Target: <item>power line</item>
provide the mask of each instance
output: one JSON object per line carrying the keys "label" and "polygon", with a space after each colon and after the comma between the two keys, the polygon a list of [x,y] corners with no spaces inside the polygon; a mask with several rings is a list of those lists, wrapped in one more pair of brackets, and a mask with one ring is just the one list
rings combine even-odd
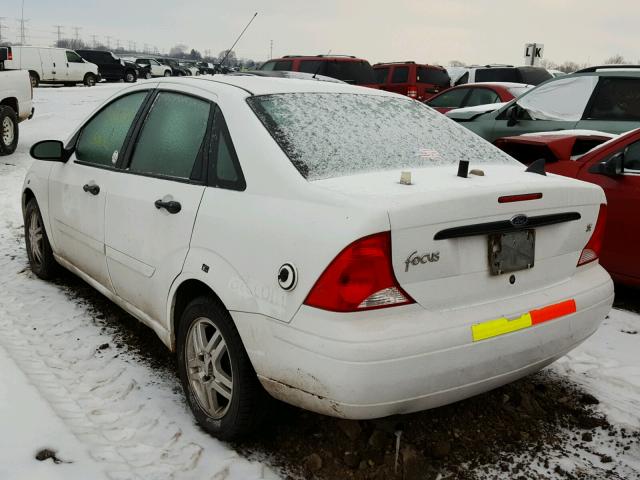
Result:
{"label": "power line", "polygon": [[3,20],[4,20],[8,17],[0,17],[0,43],[2,43],[4,41],[3,36],[3,28],[6,29],[8,28],[7,25],[3,24]]}
{"label": "power line", "polygon": [[26,32],[25,23],[26,23],[30,20],[23,17],[21,17],[18,21],[20,25],[20,42],[23,46],[26,42]]}

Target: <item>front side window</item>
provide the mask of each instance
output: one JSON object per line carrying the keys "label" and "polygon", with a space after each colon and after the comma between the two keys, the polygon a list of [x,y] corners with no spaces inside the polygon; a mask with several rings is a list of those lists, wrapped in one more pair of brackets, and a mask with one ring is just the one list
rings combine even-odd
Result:
{"label": "front side window", "polygon": [[640,171],[640,140],[631,144],[625,149],[624,164],[624,169],[629,170]]}
{"label": "front side window", "polygon": [[324,70],[326,66],[326,62],[319,60],[304,60],[300,62],[299,71],[304,73],[319,74],[323,75]]}
{"label": "front side window", "polygon": [[267,62],[261,67],[261,70],[272,71],[291,71],[293,67],[293,62],[290,60],[281,60],[277,61],[273,61]]}
{"label": "front side window", "polygon": [[640,79],[620,78],[601,78],[587,118],[597,120],[609,120],[636,121],[640,120]]}
{"label": "front side window", "polygon": [[102,166],[113,166],[117,160],[134,119],[147,94],[146,90],[121,97],[111,103],[94,116],[82,129],[76,147],[76,158],[80,161]]}
{"label": "front side window", "polygon": [[464,100],[468,93],[468,88],[456,88],[443,93],[436,97],[428,101],[427,104],[432,107],[447,108],[457,108],[461,107]]}
{"label": "front side window", "polygon": [[290,93],[252,96],[247,101],[266,128],[304,178],[314,180],[367,172],[448,165],[457,165],[460,160],[468,160],[473,164],[487,163],[518,164],[515,160],[473,133],[419,102],[410,99],[364,94],[340,93]]}
{"label": "front side window", "polygon": [[497,103],[501,101],[497,93],[489,89],[483,88],[473,88],[471,92],[465,103],[466,108],[467,107]]}
{"label": "front side window", "polygon": [[67,61],[71,63],[83,63],[82,59],[76,52],[70,51],[67,50],[66,53]]}
{"label": "front side window", "polygon": [[150,63],[151,62],[147,59],[136,59],[136,63],[140,65],[149,65]]}
{"label": "front side window", "polygon": [[211,107],[209,102],[185,95],[169,92],[160,92],[157,97],[145,121],[136,143],[129,167],[129,171],[133,172],[186,179],[191,178],[194,170],[197,166],[196,161],[201,155]]}
{"label": "front side window", "polygon": [[405,83],[408,81],[409,69],[408,67],[404,66],[402,67],[395,67],[393,71],[391,83]]}

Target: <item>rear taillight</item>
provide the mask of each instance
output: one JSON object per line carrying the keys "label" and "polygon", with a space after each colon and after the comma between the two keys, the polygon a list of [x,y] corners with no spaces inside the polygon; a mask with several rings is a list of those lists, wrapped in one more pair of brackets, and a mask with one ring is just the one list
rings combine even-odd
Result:
{"label": "rear taillight", "polygon": [[10,50],[9,48],[7,60],[13,60],[13,56],[11,48]]}
{"label": "rear taillight", "polygon": [[394,274],[391,259],[391,241],[390,232],[382,232],[357,240],[341,251],[320,276],[308,295],[304,303],[311,307],[337,312],[352,312],[410,304],[415,302],[399,285]]}
{"label": "rear taillight", "polygon": [[409,86],[407,92],[407,96],[411,97],[412,98],[417,98],[418,94],[418,90],[417,87],[413,87]]}
{"label": "rear taillight", "polygon": [[578,261],[577,266],[581,266],[596,260],[599,258],[602,246],[604,236],[607,212],[607,208],[606,204],[601,204],[600,207],[598,216],[595,227],[591,236],[588,242],[582,251]]}

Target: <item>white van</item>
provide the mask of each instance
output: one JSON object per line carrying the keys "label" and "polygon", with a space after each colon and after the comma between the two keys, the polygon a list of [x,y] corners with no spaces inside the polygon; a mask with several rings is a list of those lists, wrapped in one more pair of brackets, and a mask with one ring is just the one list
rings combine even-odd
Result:
{"label": "white van", "polygon": [[92,86],[100,80],[97,65],[87,62],[74,51],[62,48],[30,46],[10,46],[9,51],[9,57],[5,64],[6,69],[19,69],[28,70],[33,88],[42,83],[60,83],[72,85],[79,83],[83,83],[88,86]]}

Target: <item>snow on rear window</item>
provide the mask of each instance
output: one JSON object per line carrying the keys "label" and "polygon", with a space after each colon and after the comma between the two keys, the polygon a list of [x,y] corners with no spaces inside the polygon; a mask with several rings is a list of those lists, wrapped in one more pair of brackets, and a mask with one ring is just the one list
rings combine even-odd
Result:
{"label": "snow on rear window", "polygon": [[515,163],[513,159],[484,140],[435,111],[414,100],[375,95],[334,93],[289,93],[255,96],[248,99],[249,104],[294,165],[306,179],[315,180],[366,172],[457,164],[461,160],[468,160],[471,164],[488,163]]}

